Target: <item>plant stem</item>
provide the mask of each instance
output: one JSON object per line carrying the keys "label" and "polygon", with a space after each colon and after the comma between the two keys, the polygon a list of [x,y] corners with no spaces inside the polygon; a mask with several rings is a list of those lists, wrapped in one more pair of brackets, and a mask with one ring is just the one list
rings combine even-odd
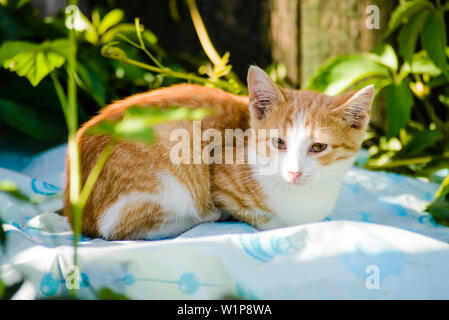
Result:
{"label": "plant stem", "polygon": [[136,43],[124,35],[119,33],[118,32],[117,37],[125,41],[131,45],[139,49],[141,49],[140,45]]}
{"label": "plant stem", "polygon": [[208,57],[211,62],[215,65],[220,64],[221,60],[220,56],[214,47],[210,39],[205,27],[197,6],[195,0],[186,0],[193,23],[199,39],[204,51]]}
{"label": "plant stem", "polygon": [[[154,66],[123,56],[116,56],[112,54],[107,53],[103,53],[104,56],[121,61],[121,62],[133,65],[146,70],[164,75],[170,77],[192,81],[203,84],[211,84],[234,93],[238,93],[240,90],[239,84],[233,84],[226,81],[218,80],[213,80],[205,78],[200,77],[193,74],[189,73],[178,72],[166,67],[158,67]],[[139,45],[131,40],[125,36],[119,34],[118,37],[119,37],[131,45],[137,48],[142,49]]]}
{"label": "plant stem", "polygon": [[[194,26],[202,47],[207,56],[211,62],[215,65],[219,65],[222,63],[222,59],[216,50],[211,41],[206,29],[203,21],[200,14],[195,0],[186,0],[192,20]],[[241,87],[245,87],[237,77],[234,72],[231,71],[225,76],[229,79],[233,80]]]}
{"label": "plant stem", "polygon": [[82,209],[85,205],[96,181],[98,178],[105,164],[112,152],[114,148],[117,143],[114,139],[109,143],[108,143],[100,155],[90,173],[86,181],[83,186],[80,196],[79,204]]}
{"label": "plant stem", "polygon": [[67,116],[67,99],[64,91],[55,73],[54,72],[50,72],[50,75],[53,83],[60,103],[63,110],[64,116],[67,122],[68,117]]}
{"label": "plant stem", "polygon": [[447,175],[441,184],[435,195],[435,199],[439,197],[440,196],[444,196],[443,192],[449,185],[449,175]]}
{"label": "plant stem", "polygon": [[445,130],[445,126],[444,124],[438,117],[435,113],[434,108],[429,102],[427,99],[423,99],[422,101],[423,101],[425,108],[425,109],[432,121],[433,122],[434,122],[437,129],[443,137],[447,138],[447,135]]}
{"label": "plant stem", "polygon": [[[140,68],[171,77],[195,82],[203,84],[212,84],[221,88],[238,94],[244,86],[235,74],[231,71],[224,77],[229,78],[230,82],[224,81],[217,79],[208,79],[200,77],[190,73],[178,72],[164,66],[147,50],[142,36],[142,32],[139,18],[135,18],[135,24],[136,32],[139,44],[133,41],[127,37],[121,34],[117,36],[131,45],[139,49],[143,50],[156,66],[152,66],[139,61],[128,58],[125,53],[113,54],[104,53],[103,55],[107,57],[119,60],[125,63],[131,64]],[[222,59],[213,46],[205,28],[197,7],[195,0],[186,0],[192,17],[192,19],[203,49],[208,57],[215,66],[223,64]]]}
{"label": "plant stem", "polygon": [[200,77],[193,74],[189,73],[176,72],[169,68],[161,68],[149,65],[129,58],[124,58],[126,59],[121,59],[122,62],[131,64],[141,68],[147,70],[165,75],[170,77],[192,81],[203,84],[212,84],[235,93],[239,89],[235,86],[225,81],[217,80],[212,80]]}
{"label": "plant stem", "polygon": [[[81,225],[82,207],[79,205],[81,185],[81,169],[79,147],[76,138],[76,134],[78,127],[77,94],[77,89],[75,80],[77,63],[77,47],[75,29],[72,27],[69,31],[68,37],[70,46],[70,50],[67,61],[67,74],[68,78],[67,83],[67,110],[66,114],[68,127],[68,138],[69,174],[70,183],[69,196],[72,212],[72,216],[74,227],[74,265],[78,266],[78,254],[77,256],[78,243],[81,231]],[[77,5],[77,0],[70,0],[69,5]]]}
{"label": "plant stem", "polygon": [[164,66],[147,50],[145,44],[143,40],[141,27],[140,26],[140,22],[139,18],[135,18],[135,26],[138,39],[139,40],[140,46],[139,48],[144,51],[147,56],[160,68],[164,68]]}
{"label": "plant stem", "polygon": [[125,41],[129,44],[133,46],[138,49],[143,50],[158,67],[163,69],[164,67],[147,49],[140,44],[138,44],[133,41],[124,35],[120,34],[117,34],[117,37]]}

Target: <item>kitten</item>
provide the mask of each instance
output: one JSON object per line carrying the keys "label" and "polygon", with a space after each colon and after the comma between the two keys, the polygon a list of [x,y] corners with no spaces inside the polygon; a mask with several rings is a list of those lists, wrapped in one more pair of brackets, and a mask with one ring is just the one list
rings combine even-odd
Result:
{"label": "kitten", "polygon": [[[201,121],[202,135],[213,129],[226,136],[226,129],[249,129],[250,137],[241,149],[221,141],[222,150],[233,149],[232,161],[244,150],[244,163],[223,163],[174,163],[171,152],[178,142],[171,139],[171,132],[180,129],[194,135],[194,124],[187,120],[155,125],[156,139],[153,144],[123,141],[116,146],[99,177],[84,209],[82,230],[87,236],[109,239],[155,239],[175,236],[203,222],[217,221],[229,214],[260,229],[266,229],[320,221],[333,210],[343,175],[352,164],[361,145],[369,120],[370,108],[374,93],[374,86],[368,86],[356,92],[347,93],[334,97],[311,91],[286,90],[276,85],[262,69],[252,66],[248,73],[249,97],[233,95],[221,90],[186,84],[163,88],[129,97],[110,105],[81,127],[77,136],[81,152],[83,183],[110,137],[104,136],[89,136],[84,131],[105,119],[119,119],[129,106],[156,106],[163,108],[171,106],[207,107],[216,111]],[[71,219],[68,197],[69,181],[67,172],[66,195],[64,213]],[[267,165],[271,168],[271,173],[262,172]],[[255,155],[259,161],[251,161],[250,154]],[[207,141],[201,141],[201,148],[207,147]],[[194,145],[192,151],[189,160],[194,159]],[[258,135],[265,129],[268,135]],[[217,156],[213,151],[211,157]]]}

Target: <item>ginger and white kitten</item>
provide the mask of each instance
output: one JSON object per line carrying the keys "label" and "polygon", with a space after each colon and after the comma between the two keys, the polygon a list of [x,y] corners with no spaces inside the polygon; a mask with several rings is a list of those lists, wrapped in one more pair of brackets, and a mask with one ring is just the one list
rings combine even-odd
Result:
{"label": "ginger and white kitten", "polygon": [[[84,182],[102,150],[110,139],[106,136],[92,136],[85,134],[86,129],[105,119],[117,119],[123,116],[124,110],[132,106],[156,106],[164,108],[176,105],[194,108],[203,107],[214,109],[215,113],[204,118],[201,123],[202,133],[212,128],[224,134],[226,129],[254,129],[255,133],[262,129],[277,129],[276,136],[254,134],[245,145],[245,163],[225,163],[175,164],[170,157],[170,152],[177,142],[169,138],[173,130],[182,128],[193,134],[192,121],[180,121],[154,126],[157,141],[150,145],[136,142],[122,141],[114,149],[95,185],[84,210],[82,231],[88,236],[109,239],[155,239],[175,236],[203,222],[216,221],[229,214],[260,229],[266,229],[320,221],[333,210],[343,175],[352,164],[362,142],[368,122],[374,90],[372,85],[358,91],[331,97],[318,92],[289,90],[278,87],[262,69],[252,66],[248,73],[249,97],[232,95],[221,90],[186,84],[163,88],[132,96],[108,106],[79,129],[77,138],[80,145],[82,166],[82,178]],[[247,155],[251,152],[275,169],[269,174],[263,174],[259,162],[250,162]],[[68,199],[69,179],[67,178],[64,214],[72,218]],[[203,140],[200,147],[205,147],[208,142]],[[230,148],[222,141],[223,149]]]}

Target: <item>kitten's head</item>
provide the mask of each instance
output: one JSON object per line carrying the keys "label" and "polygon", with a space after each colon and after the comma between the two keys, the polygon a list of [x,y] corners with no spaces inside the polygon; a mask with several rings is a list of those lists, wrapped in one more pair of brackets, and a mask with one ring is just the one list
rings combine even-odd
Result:
{"label": "kitten's head", "polygon": [[[286,182],[302,185],[310,183],[320,177],[324,179],[332,179],[332,175],[340,175],[349,167],[361,145],[369,121],[370,109],[374,93],[374,86],[368,86],[358,91],[331,97],[321,93],[309,91],[283,89],[276,85],[262,69],[252,66],[248,73],[249,101],[251,116],[251,127],[256,130],[261,129],[266,129],[268,133],[265,137],[258,136],[257,141],[259,145],[266,143],[265,161],[271,162],[276,161],[276,174],[283,178]],[[278,135],[269,134],[270,129],[277,129]]]}

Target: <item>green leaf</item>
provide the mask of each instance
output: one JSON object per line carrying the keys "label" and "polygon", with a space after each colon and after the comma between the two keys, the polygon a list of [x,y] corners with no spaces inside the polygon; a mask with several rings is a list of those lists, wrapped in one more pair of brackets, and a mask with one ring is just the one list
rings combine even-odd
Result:
{"label": "green leaf", "polygon": [[70,56],[72,48],[70,44],[67,39],[63,38],[59,38],[61,39],[56,39],[46,43],[49,52],[58,54],[66,59]]}
{"label": "green leaf", "polygon": [[357,82],[357,83],[352,86],[351,85],[351,90],[356,91],[361,89],[369,85],[374,85],[375,90],[375,94],[374,96],[375,98],[382,92],[383,88],[392,83],[393,81],[392,79],[388,78],[370,77],[365,80]]}
{"label": "green leaf", "polygon": [[121,33],[126,34],[130,33],[131,34],[135,33],[135,24],[123,23],[113,27],[103,34],[101,38],[101,42],[105,44],[112,41],[117,39],[116,38],[117,34]]}
{"label": "green leaf", "polygon": [[[135,24],[126,23],[122,23],[118,25],[111,28],[106,32],[102,35],[101,40],[102,43],[107,43],[116,39],[117,34],[123,34],[131,38],[136,38],[136,33]],[[156,36],[149,30],[144,30],[142,34],[143,38],[147,41],[150,46],[156,45],[158,40]],[[137,42],[137,38],[132,40]]]}
{"label": "green leaf", "polygon": [[404,63],[401,69],[401,74],[408,73],[426,74],[435,77],[441,74],[441,70],[434,64],[427,54],[427,51],[421,50],[413,55],[411,61],[411,66],[409,62]]}
{"label": "green leaf", "polygon": [[19,289],[21,288],[24,282],[23,280],[8,287],[7,287],[2,283],[1,282],[0,286],[3,286],[3,288],[0,288],[0,293],[2,293],[2,295],[0,295],[0,299],[5,300],[10,300]]}
{"label": "green leaf", "polygon": [[9,59],[18,54],[25,51],[30,51],[36,49],[38,45],[34,43],[25,41],[6,41],[0,48],[0,64],[4,65],[3,64],[6,59]]}
{"label": "green leaf", "polygon": [[6,3],[6,5],[15,10],[17,10],[19,9],[29,2],[29,0],[7,0]]}
{"label": "green leaf", "polygon": [[124,34],[135,35],[136,29],[135,31],[135,26],[134,24],[126,23],[122,23],[112,28],[102,35],[101,40],[102,43],[107,43],[114,40],[119,33]]}
{"label": "green leaf", "polygon": [[130,298],[122,294],[119,294],[106,287],[104,287],[97,292],[97,297],[101,300],[130,300]]}
{"label": "green leaf", "polygon": [[449,194],[449,174],[443,181],[441,184],[439,189],[436,194],[437,197],[447,197]]}
{"label": "green leaf", "polygon": [[427,16],[429,12],[427,11],[422,11],[417,14],[408,21],[401,30],[398,37],[399,47],[399,52],[406,62],[412,62],[412,57],[415,50],[417,41],[420,33],[422,29]]}
{"label": "green leaf", "polygon": [[50,111],[38,109],[20,104],[4,99],[0,99],[0,119],[5,122],[23,132],[37,139],[56,141],[61,141],[66,134],[66,131],[64,122],[60,115]]}
{"label": "green leaf", "polygon": [[125,51],[115,46],[119,43],[117,42],[110,42],[102,47],[101,52],[101,54],[105,57],[113,59],[118,60],[124,63],[127,63],[127,59],[128,57]]}
{"label": "green leaf", "polygon": [[427,0],[414,0],[410,1],[406,1],[404,2],[394,10],[389,21],[388,25],[387,30],[384,37],[388,36],[398,27],[402,24],[407,22],[410,19],[416,14],[420,12],[434,8],[431,2]]}
{"label": "green leaf", "polygon": [[433,145],[437,142],[441,140],[442,138],[441,134],[436,130],[428,130],[424,131],[420,131],[413,135],[412,137],[404,147],[402,154],[403,157],[409,157],[415,155],[420,152]]}
{"label": "green leaf", "polygon": [[[84,14],[80,12],[79,15],[80,18],[82,23],[82,26],[79,31],[84,31],[84,36],[86,40],[87,41],[95,45],[97,45],[99,41],[99,36],[97,30],[93,24],[91,22]],[[92,13],[93,17],[95,15],[93,11]]]}
{"label": "green leaf", "polygon": [[212,114],[212,110],[207,108],[196,108],[194,109],[186,107],[175,107],[177,106],[166,109],[162,109],[155,107],[146,108],[138,107],[132,107],[128,109],[125,115],[124,119],[131,118],[138,118],[144,120],[148,126],[153,126],[159,124],[175,121],[184,120],[200,120],[206,116]]}
{"label": "green leaf", "polygon": [[18,189],[17,185],[13,182],[8,180],[4,180],[0,181],[0,192],[4,192],[8,194],[18,200],[36,204],[41,202],[42,201],[38,198],[33,198],[28,196],[24,193]]}
{"label": "green leaf", "polygon": [[211,113],[210,109],[201,108],[193,109],[185,107],[174,107],[167,109],[162,109],[155,107],[131,107],[127,109],[123,118],[117,121],[106,120],[99,123],[95,126],[88,129],[86,133],[96,135],[108,135],[117,140],[125,140],[138,141],[151,144],[154,140],[154,132],[152,127],[159,124],[175,121],[184,120],[200,120]]}
{"label": "green leaf", "polygon": [[388,44],[382,44],[372,52],[363,55],[378,63],[382,65],[387,67],[395,72],[398,68],[398,62],[396,54],[392,46]]}
{"label": "green leaf", "polygon": [[443,13],[439,11],[431,11],[427,17],[423,27],[423,30],[421,34],[421,41],[423,48],[427,53],[429,57],[434,63],[437,67],[441,69],[442,73],[449,79],[449,67],[447,62],[446,51],[446,32],[444,18]]}
{"label": "green leaf", "polygon": [[124,120],[117,124],[114,131],[117,138],[120,139],[144,142],[149,144],[153,142],[155,137],[154,132],[150,127],[146,125],[145,121],[141,119],[130,118],[125,120]]}
{"label": "green leaf", "polygon": [[406,81],[402,80],[398,85],[394,83],[389,85],[384,88],[385,102],[387,121],[387,138],[391,138],[397,135],[401,128],[405,127],[407,123],[410,118],[411,108],[414,102],[413,100],[413,96]]}
{"label": "green leaf", "polygon": [[318,69],[314,76],[310,79],[308,85],[305,87],[308,89],[320,91],[330,95],[335,95],[341,93],[356,82],[370,77],[389,78],[390,76],[388,69],[380,64],[365,56],[359,55],[352,55],[348,56],[341,56],[333,59],[328,63]]}
{"label": "green leaf", "polygon": [[439,222],[444,221],[447,223],[449,222],[449,198],[448,200],[446,196],[439,196],[427,207],[425,211],[429,212],[433,217],[435,220]]}
{"label": "green leaf", "polygon": [[21,8],[23,6],[30,1],[28,0],[18,0],[17,8]]}
{"label": "green leaf", "polygon": [[145,142],[150,144],[154,139],[154,133],[151,127],[160,124],[174,121],[185,120],[199,120],[211,113],[210,110],[202,108],[192,109],[185,107],[173,107],[169,109],[149,108],[132,107],[128,109],[122,121],[117,124],[115,128],[115,132],[120,138]]}
{"label": "green leaf", "polygon": [[104,120],[91,127],[86,130],[86,133],[92,135],[105,135],[114,136],[115,134],[115,126],[116,122],[109,120]]}
{"label": "green leaf", "polygon": [[151,45],[153,45],[157,44],[158,40],[157,36],[152,32],[149,30],[144,30],[142,34],[143,38]]}
{"label": "green leaf", "polygon": [[104,34],[107,30],[119,23],[123,19],[124,15],[124,12],[120,9],[114,9],[106,14],[103,19],[102,19],[98,28],[98,32],[100,35]]}
{"label": "green leaf", "polygon": [[4,192],[7,193],[20,200],[27,201],[29,200],[29,198],[21,192],[19,190],[17,186],[14,182],[7,180],[4,180],[0,181],[0,192]]}
{"label": "green leaf", "polygon": [[19,76],[23,76],[27,78],[33,86],[37,86],[42,79],[55,69],[61,67],[64,63],[70,47],[68,41],[65,39],[59,39],[51,42],[47,41],[39,45],[20,41],[5,42],[0,49],[0,60],[2,63],[4,68],[17,73]]}

